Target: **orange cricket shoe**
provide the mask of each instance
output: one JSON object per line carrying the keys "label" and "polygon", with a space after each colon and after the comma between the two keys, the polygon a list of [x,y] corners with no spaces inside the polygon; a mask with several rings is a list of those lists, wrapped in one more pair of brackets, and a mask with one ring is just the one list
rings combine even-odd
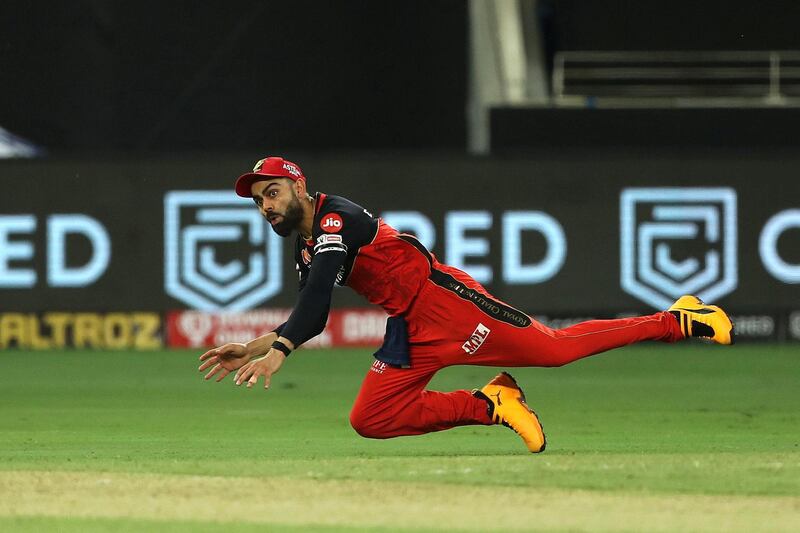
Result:
{"label": "orange cricket shoe", "polygon": [[699,337],[708,338],[719,344],[728,345],[733,344],[735,340],[734,326],[726,313],[719,307],[705,304],[700,298],[692,295],[685,295],[680,298],[668,309],[678,320],[681,330],[685,337]]}
{"label": "orange cricket shoe", "polygon": [[544,451],[546,444],[546,439],[541,425],[535,412],[527,406],[524,394],[512,376],[506,372],[501,372],[485,386],[481,390],[474,389],[473,393],[476,397],[486,400],[489,406],[488,414],[495,424],[502,424],[514,430],[524,441],[531,453],[538,453]]}

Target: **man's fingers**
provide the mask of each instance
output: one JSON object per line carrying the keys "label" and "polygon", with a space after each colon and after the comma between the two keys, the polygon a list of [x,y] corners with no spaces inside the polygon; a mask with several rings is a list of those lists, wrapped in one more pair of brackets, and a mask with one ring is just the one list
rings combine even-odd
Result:
{"label": "man's fingers", "polygon": [[252,365],[245,369],[244,366],[237,375],[236,382],[237,385],[241,385],[245,380],[249,379],[253,372],[254,367]]}
{"label": "man's fingers", "polygon": [[218,364],[212,368],[204,377],[205,381],[209,379],[216,374],[222,369],[222,365]]}
{"label": "man's fingers", "polygon": [[251,378],[247,381],[247,388],[251,388],[255,383],[256,385],[260,376],[258,372],[254,372]]}
{"label": "man's fingers", "polygon": [[237,385],[240,380],[240,378],[243,374],[245,372],[252,366],[252,363],[247,363],[238,369],[234,377],[234,381],[235,381]]}
{"label": "man's fingers", "polygon": [[202,371],[206,369],[219,362],[219,358],[214,356],[211,356],[211,357],[203,362],[198,368],[199,371]]}
{"label": "man's fingers", "polygon": [[218,351],[216,348],[208,351],[201,355],[199,358],[200,361],[204,361],[207,359],[216,355],[218,355]]}
{"label": "man's fingers", "polygon": [[219,382],[227,376],[230,372],[230,370],[226,369],[223,367],[221,372],[219,376],[217,377],[216,382]]}
{"label": "man's fingers", "polygon": [[264,387],[265,389],[269,389],[271,381],[271,376],[269,375],[265,375],[265,382]]}

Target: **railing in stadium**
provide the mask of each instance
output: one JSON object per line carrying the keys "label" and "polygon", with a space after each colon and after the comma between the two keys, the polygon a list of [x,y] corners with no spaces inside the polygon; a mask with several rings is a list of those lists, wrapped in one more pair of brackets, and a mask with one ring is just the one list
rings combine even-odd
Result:
{"label": "railing in stadium", "polygon": [[800,106],[800,51],[691,51],[669,52],[569,51],[556,53],[552,83],[554,104],[562,106],[606,106],[610,107],[665,106],[689,107],[694,106]]}

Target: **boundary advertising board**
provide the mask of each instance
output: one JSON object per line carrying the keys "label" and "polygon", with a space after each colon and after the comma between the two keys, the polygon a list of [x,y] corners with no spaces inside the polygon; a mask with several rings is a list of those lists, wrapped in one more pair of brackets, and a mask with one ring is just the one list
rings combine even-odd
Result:
{"label": "boundary advertising board", "polygon": [[[332,159],[298,156],[311,189],[349,197],[402,231],[412,233],[443,261],[468,271],[494,294],[533,315],[562,318],[615,316],[660,310],[682,293],[693,293],[731,309],[743,320],[739,331],[758,339],[792,339],[800,301],[800,181],[793,176],[794,161],[781,156],[746,159],[710,155],[702,158],[639,157],[622,155],[595,160],[588,157],[493,160],[462,157],[359,157]],[[2,163],[3,179],[14,186],[0,200],[0,313],[34,314],[41,323],[45,313],[158,313],[187,310],[222,313],[289,309],[297,294],[291,242],[277,238],[262,221],[250,201],[236,197],[231,188],[234,177],[253,163],[241,157],[217,157],[11,162]],[[333,308],[351,309],[365,304],[353,291],[336,289]],[[42,191],[59,202],[42,201]]]}

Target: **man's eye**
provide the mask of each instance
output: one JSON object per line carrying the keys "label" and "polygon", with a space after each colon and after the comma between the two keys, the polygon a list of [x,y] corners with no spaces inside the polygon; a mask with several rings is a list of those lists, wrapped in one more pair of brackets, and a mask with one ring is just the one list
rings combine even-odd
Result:
{"label": "man's eye", "polygon": [[275,197],[277,196],[277,191],[274,190],[269,192],[269,196],[274,198]]}

